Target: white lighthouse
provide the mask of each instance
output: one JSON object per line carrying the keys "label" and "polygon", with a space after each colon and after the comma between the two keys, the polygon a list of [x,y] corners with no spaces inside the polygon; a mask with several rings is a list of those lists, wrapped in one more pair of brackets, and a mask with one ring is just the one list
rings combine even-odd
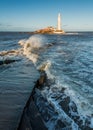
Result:
{"label": "white lighthouse", "polygon": [[65,34],[65,33],[61,26],[62,26],[61,17],[60,13],[58,14],[57,27],[54,32],[56,34]]}
{"label": "white lighthouse", "polygon": [[57,30],[61,30],[61,16],[59,12],[58,17],[58,19]]}

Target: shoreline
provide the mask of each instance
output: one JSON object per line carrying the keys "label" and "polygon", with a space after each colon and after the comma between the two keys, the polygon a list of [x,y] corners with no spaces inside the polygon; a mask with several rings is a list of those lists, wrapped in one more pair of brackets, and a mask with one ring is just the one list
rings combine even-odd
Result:
{"label": "shoreline", "polygon": [[[40,78],[37,80],[33,90],[27,102],[25,107],[24,108],[22,116],[20,121],[19,126],[17,130],[27,130],[25,129],[34,130],[41,130],[39,129],[46,130],[53,130],[47,126],[47,124],[46,122],[55,115],[57,115],[58,117],[59,112],[58,114],[56,110],[55,112],[55,106],[52,104],[51,104],[43,97],[37,92],[40,92],[47,83],[48,87],[50,87],[49,83],[48,85],[48,80],[45,72],[41,72]],[[55,127],[55,130],[63,129],[67,129],[78,130],[79,128],[83,130],[92,130],[92,128],[90,128],[90,124],[91,122],[89,118],[87,117],[85,120],[85,124],[83,124],[83,121],[80,116],[78,112],[77,107],[75,103],[76,102],[71,101],[69,96],[65,95],[64,90],[65,92],[65,88],[62,88],[61,92],[62,92],[63,97],[65,96],[64,100],[62,100],[59,104],[61,107],[63,114],[65,111],[65,118],[64,116],[63,121],[60,119],[57,120],[57,124],[53,127]],[[74,114],[75,112],[75,115],[71,115],[70,110],[71,108]],[[72,104],[73,105],[69,107],[70,101]],[[51,109],[52,113],[51,115],[51,111],[49,114],[49,109]],[[40,104],[37,107],[38,102],[37,102],[38,100]],[[60,98],[60,96],[59,94],[57,98]],[[64,119],[67,118],[68,120]],[[72,122],[73,126],[71,124]],[[42,111],[41,109],[42,107]]]}

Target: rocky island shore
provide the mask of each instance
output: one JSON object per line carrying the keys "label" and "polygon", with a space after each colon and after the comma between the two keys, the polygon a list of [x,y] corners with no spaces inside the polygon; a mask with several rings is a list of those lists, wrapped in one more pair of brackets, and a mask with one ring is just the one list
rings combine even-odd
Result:
{"label": "rocky island shore", "polygon": [[36,34],[65,34],[65,31],[61,28],[62,24],[61,19],[61,14],[60,13],[58,14],[57,27],[56,28],[52,26],[47,27],[42,29],[37,30],[31,33]]}
{"label": "rocky island shore", "polygon": [[33,34],[65,34],[64,30],[58,30],[52,27],[47,27],[42,29],[34,31]]}

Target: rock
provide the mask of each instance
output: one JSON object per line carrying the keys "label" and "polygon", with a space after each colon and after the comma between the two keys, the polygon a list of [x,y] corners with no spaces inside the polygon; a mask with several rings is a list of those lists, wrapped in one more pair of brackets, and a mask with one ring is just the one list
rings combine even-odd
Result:
{"label": "rock", "polygon": [[22,119],[19,126],[18,130],[33,130],[31,126],[30,121],[26,113],[26,111],[24,111],[24,113],[22,117]]}
{"label": "rock", "polygon": [[[48,103],[46,99],[42,96],[40,95],[41,96],[35,95],[34,98],[34,100],[42,117],[45,122],[49,121],[53,116],[53,115],[57,115],[56,114],[53,107],[52,108],[51,104]],[[38,104],[38,105],[37,106],[37,104]]]}
{"label": "rock", "polygon": [[45,73],[46,72],[43,72],[40,77],[37,81],[35,87],[38,88],[42,88],[42,87],[46,81],[47,77]]}
{"label": "rock", "polygon": [[59,104],[65,112],[69,115],[69,109],[70,97],[68,96],[64,98]]}
{"label": "rock", "polygon": [[25,108],[24,113],[23,111],[23,115],[20,122],[19,127],[17,130],[47,130],[46,126],[45,126],[41,116],[36,106],[37,105],[35,105],[33,100],[31,100],[29,105],[26,107]]}
{"label": "rock", "polygon": [[49,26],[51,27],[47,27],[39,30],[34,31],[33,34],[65,34],[64,30],[58,30],[53,27]]}
{"label": "rock", "polygon": [[3,61],[0,61],[0,65],[13,63],[14,62],[19,61],[17,60],[7,59]]}
{"label": "rock", "polygon": [[67,126],[60,120],[58,120],[55,126],[55,129],[58,130],[63,130],[61,129]]}
{"label": "rock", "polygon": [[38,110],[33,101],[31,101],[29,107],[27,111],[27,114],[29,117],[30,122],[33,130],[47,130],[47,128],[45,126],[41,116]]}
{"label": "rock", "polygon": [[72,102],[69,103],[70,110],[74,112],[78,113],[76,104],[72,101]]}
{"label": "rock", "polygon": [[61,92],[64,93],[64,91],[67,89],[63,87],[62,87]]}

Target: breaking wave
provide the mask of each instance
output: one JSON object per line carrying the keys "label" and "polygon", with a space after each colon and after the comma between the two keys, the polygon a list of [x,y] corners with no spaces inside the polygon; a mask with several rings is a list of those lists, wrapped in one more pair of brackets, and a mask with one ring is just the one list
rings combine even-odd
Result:
{"label": "breaking wave", "polygon": [[[34,63],[34,64],[38,70],[42,73],[43,71],[46,73],[47,77],[47,81],[48,82],[44,83],[43,89],[36,89],[35,100],[39,110],[42,115],[42,116],[44,119],[45,123],[49,130],[53,129],[54,130],[62,130],[63,127],[65,128],[63,130],[70,130],[68,129],[75,130],[81,129],[83,130],[91,128],[92,130],[93,126],[93,117],[90,112],[89,116],[83,116],[82,113],[79,113],[81,108],[79,107],[80,103],[78,103],[77,96],[75,96],[75,94],[73,90],[71,90],[67,85],[65,88],[65,84],[63,84],[60,82],[62,78],[61,76],[61,79],[51,73],[51,68],[53,65],[52,61],[47,58],[42,60],[39,58],[41,58],[39,54],[40,54],[41,50],[43,50],[42,52],[43,54],[44,48],[47,49],[47,47],[50,47],[56,44],[49,44],[45,38],[46,37],[44,37],[40,35],[34,35],[30,37],[31,38],[21,40],[18,42],[20,46],[20,48],[16,50],[2,51],[0,54],[1,57],[5,57],[10,56],[8,57],[15,56],[25,56]],[[73,93],[75,98],[71,98],[73,97]]]}
{"label": "breaking wave", "polygon": [[32,36],[28,39],[20,40],[19,43],[23,48],[23,55],[24,55],[28,58],[34,62],[32,63],[36,63],[36,62],[38,58],[39,57],[37,53],[39,49],[43,47],[44,45],[45,38],[39,35],[34,35],[36,36]]}
{"label": "breaking wave", "polygon": [[[43,69],[46,73],[47,75],[47,79],[44,83],[42,88],[42,84],[40,89],[40,87],[35,89],[34,99],[36,104],[38,108],[40,113],[41,113],[42,117],[44,120],[45,124],[48,129],[49,130],[70,130],[68,129],[75,130],[81,130],[79,129],[86,130],[92,130],[93,126],[93,118],[91,114],[89,115],[83,112],[81,114],[82,108],[78,107],[80,106],[80,102],[78,105],[77,100],[77,96],[75,96],[74,91],[69,89],[69,88],[64,86],[64,84],[61,84],[59,78],[55,76],[54,77],[50,72],[50,71],[47,61],[46,64],[44,62],[43,66],[42,66],[38,68],[42,71]],[[75,98],[72,98],[72,93],[73,93]],[[49,71],[49,75],[48,76],[47,71]],[[47,65],[47,70],[46,68]],[[52,75],[52,79],[51,76]]]}
{"label": "breaking wave", "polygon": [[17,43],[19,43],[21,47],[19,49],[15,50],[4,51],[0,52],[0,56],[6,57],[17,56],[22,55],[20,56],[25,55],[30,61],[31,59],[33,63],[37,63],[36,62],[39,56],[38,57],[38,53],[39,49],[44,47],[46,39],[45,41],[45,37],[39,35],[35,35],[33,36],[29,37],[31,38],[21,40]]}

